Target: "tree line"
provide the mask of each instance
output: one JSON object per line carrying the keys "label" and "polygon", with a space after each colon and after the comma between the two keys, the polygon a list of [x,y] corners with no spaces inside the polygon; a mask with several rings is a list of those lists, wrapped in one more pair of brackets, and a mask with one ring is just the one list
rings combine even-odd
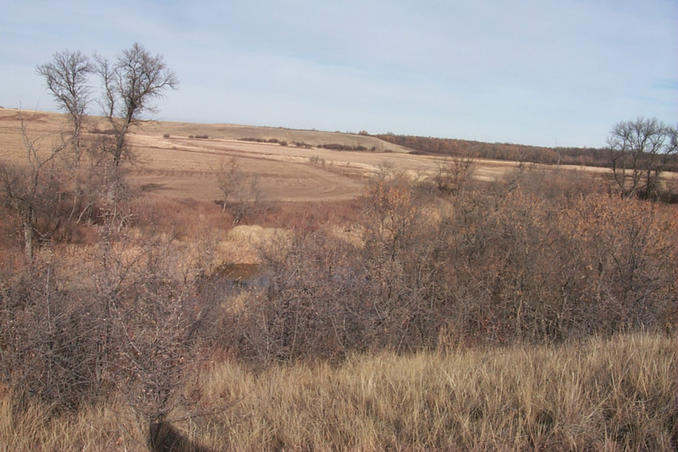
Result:
{"label": "tree line", "polygon": [[[385,141],[410,148],[420,153],[428,154],[528,162],[553,165],[576,165],[612,168],[619,152],[614,151],[631,151],[628,145],[620,147],[617,138],[620,132],[621,124],[625,124],[629,133],[628,125],[632,124],[636,134],[634,151],[641,155],[645,153],[658,153],[667,156],[661,163],[663,171],[678,171],[678,160],[675,155],[675,151],[666,153],[652,148],[647,148],[644,139],[655,139],[662,136],[669,142],[675,133],[675,129],[655,119],[638,118],[638,120],[625,122],[614,126],[610,136],[612,143],[606,148],[549,147],[531,146],[507,143],[491,143],[469,140],[387,134],[374,135]],[[639,164],[645,163],[639,160]]]}

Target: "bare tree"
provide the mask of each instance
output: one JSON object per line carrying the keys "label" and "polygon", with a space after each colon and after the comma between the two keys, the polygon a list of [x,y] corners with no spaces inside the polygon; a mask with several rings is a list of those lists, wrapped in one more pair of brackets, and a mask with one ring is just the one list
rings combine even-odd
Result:
{"label": "bare tree", "polygon": [[65,111],[69,114],[73,129],[71,140],[75,167],[79,166],[81,155],[81,134],[87,106],[90,100],[90,89],[87,83],[87,79],[93,68],[87,56],[78,51],[71,52],[64,50],[53,55],[51,62],[38,66],[37,71],[45,80],[47,87],[59,108]]}
{"label": "bare tree", "polygon": [[113,63],[103,58],[97,57],[97,73],[101,76],[104,88],[102,103],[105,115],[110,122],[113,132],[114,141],[102,150],[111,154],[114,166],[118,167],[128,151],[126,145],[126,135],[130,128],[138,123],[142,114],[147,111],[151,112],[156,111],[152,101],[162,96],[168,88],[176,88],[178,80],[175,74],[167,66],[162,56],[158,55],[154,56],[147,51],[140,44],[135,43],[132,47],[122,52]]}
{"label": "bare tree", "polygon": [[222,210],[225,211],[230,206],[231,213],[233,214],[233,223],[237,224],[250,212],[258,206],[262,199],[262,195],[258,176],[247,175],[240,169],[235,158],[231,158],[228,162],[221,161],[219,166],[215,171],[215,176],[219,189],[223,194]]}
{"label": "bare tree", "polygon": [[608,138],[608,144],[611,151],[611,160],[614,180],[620,188],[623,198],[634,196],[655,197],[659,194],[659,177],[666,164],[678,151],[678,130],[656,119],[639,118],[633,121],[623,121],[614,126]]}
{"label": "bare tree", "polygon": [[222,192],[223,198],[222,210],[225,211],[228,203],[233,198],[235,194],[240,188],[244,179],[244,175],[239,168],[236,160],[233,157],[228,163],[222,160],[215,173],[216,180],[220,191]]}
{"label": "bare tree", "polygon": [[38,214],[43,212],[51,215],[60,195],[59,182],[56,172],[52,166],[56,157],[65,147],[63,140],[58,144],[53,146],[45,153],[39,151],[38,139],[29,139],[22,119],[21,126],[27,163],[26,167],[4,163],[0,164],[0,200],[14,211],[20,219],[23,232],[25,257],[29,262],[33,260],[33,241]]}

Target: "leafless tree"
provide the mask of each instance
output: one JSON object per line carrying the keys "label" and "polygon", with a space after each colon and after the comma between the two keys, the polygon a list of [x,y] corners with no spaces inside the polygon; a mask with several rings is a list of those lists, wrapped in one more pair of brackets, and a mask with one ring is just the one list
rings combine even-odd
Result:
{"label": "leafless tree", "polygon": [[215,172],[215,176],[219,189],[222,193],[223,197],[223,211],[225,211],[228,203],[233,198],[235,194],[240,188],[244,180],[244,176],[242,172],[239,168],[236,160],[233,158],[228,161],[230,162],[221,161],[219,166]]}
{"label": "leafless tree", "polygon": [[667,162],[678,153],[678,130],[656,119],[639,118],[633,121],[623,121],[614,126],[608,138],[608,144],[611,151],[611,159],[614,179],[619,187],[624,198],[640,195],[646,197],[656,197],[659,193],[659,177]]}
{"label": "leafless tree", "polygon": [[215,172],[215,177],[219,188],[223,196],[223,200],[222,207],[224,212],[230,203],[230,209],[233,216],[233,223],[237,224],[249,213],[259,205],[262,199],[258,176],[247,175],[240,169],[234,157],[228,162],[222,161]]}
{"label": "leafless tree", "polygon": [[87,106],[90,100],[90,88],[87,83],[89,74],[93,72],[93,68],[87,56],[78,51],[73,52],[65,50],[53,55],[51,62],[38,66],[37,71],[45,80],[47,87],[59,108],[65,111],[69,114],[73,129],[71,140],[75,167],[79,166],[81,155],[81,134]]}
{"label": "leafless tree", "polygon": [[33,241],[38,214],[43,213],[51,214],[60,194],[60,181],[52,165],[58,154],[66,147],[62,137],[60,143],[51,147],[47,152],[39,152],[39,139],[33,139],[29,138],[22,119],[21,123],[23,142],[26,153],[26,166],[21,166],[4,163],[0,164],[0,191],[1,201],[19,216],[23,232],[25,258],[29,261],[33,261]]}
{"label": "leafless tree", "polygon": [[112,128],[114,141],[105,147],[104,151],[110,153],[115,167],[118,167],[128,151],[126,145],[126,137],[130,128],[138,123],[143,113],[156,111],[152,101],[164,95],[167,88],[176,88],[178,80],[174,72],[168,68],[162,56],[158,55],[154,56],[136,42],[132,47],[122,52],[113,63],[102,57],[97,57],[97,64],[96,71],[101,76],[104,89],[102,104],[105,114]]}

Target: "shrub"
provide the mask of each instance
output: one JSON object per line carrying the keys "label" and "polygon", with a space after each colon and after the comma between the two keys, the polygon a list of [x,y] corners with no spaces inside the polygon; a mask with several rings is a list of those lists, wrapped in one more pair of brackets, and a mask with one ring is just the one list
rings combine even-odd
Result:
{"label": "shrub", "polygon": [[81,403],[93,400],[98,395],[101,382],[97,364],[100,325],[97,321],[98,315],[96,306],[86,302],[76,293],[62,289],[53,262],[42,261],[6,280],[8,284],[0,295],[3,302],[0,311],[0,379],[13,388],[17,406],[22,406],[31,399],[37,399],[50,405],[57,411],[77,408]]}
{"label": "shrub", "polygon": [[310,157],[309,156],[309,161],[312,165],[321,167],[325,167],[326,163],[325,159],[320,157],[320,156],[315,155]]}

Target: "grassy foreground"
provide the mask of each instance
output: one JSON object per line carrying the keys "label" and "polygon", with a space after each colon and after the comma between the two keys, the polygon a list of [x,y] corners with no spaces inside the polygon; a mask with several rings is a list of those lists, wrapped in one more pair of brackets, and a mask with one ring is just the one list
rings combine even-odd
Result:
{"label": "grassy foreground", "polygon": [[[516,450],[675,450],[678,446],[678,339],[660,336],[638,334],[591,340],[579,345],[527,347],[435,353],[429,352],[406,356],[388,354],[355,356],[337,367],[325,364],[278,366],[256,374],[230,362],[218,363],[200,373],[184,392],[192,402],[190,412],[203,412],[203,416],[174,421],[175,427],[194,440],[216,450],[387,450]],[[8,390],[0,398],[0,450],[145,450],[143,434],[130,411],[119,401],[111,401],[98,407],[82,408],[78,413],[47,419],[47,406],[33,406],[19,414],[12,412]],[[183,418],[188,412],[174,412],[174,419]]]}

